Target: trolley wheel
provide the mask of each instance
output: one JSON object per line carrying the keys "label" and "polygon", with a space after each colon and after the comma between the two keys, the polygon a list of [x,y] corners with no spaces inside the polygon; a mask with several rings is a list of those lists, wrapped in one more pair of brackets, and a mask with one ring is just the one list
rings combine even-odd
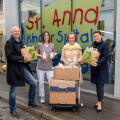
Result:
{"label": "trolley wheel", "polygon": [[77,112],[77,108],[75,107],[73,107],[73,112],[76,113]]}
{"label": "trolley wheel", "polygon": [[79,107],[76,107],[76,110],[79,111]]}
{"label": "trolley wheel", "polygon": [[55,107],[51,107],[50,110],[51,112],[55,112]]}

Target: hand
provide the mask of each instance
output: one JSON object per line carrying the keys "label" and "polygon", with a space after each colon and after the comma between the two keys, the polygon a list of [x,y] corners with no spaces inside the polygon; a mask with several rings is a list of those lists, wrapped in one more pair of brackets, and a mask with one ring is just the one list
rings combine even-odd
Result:
{"label": "hand", "polygon": [[93,63],[92,65],[93,67],[97,67],[97,63]]}
{"label": "hand", "polygon": [[77,61],[74,63],[76,65],[81,64],[81,60]]}
{"label": "hand", "polygon": [[37,53],[36,52],[36,56],[41,58],[43,60],[47,60],[45,59],[47,58],[44,59],[43,56],[44,55],[41,55]]}
{"label": "hand", "polygon": [[33,62],[34,60],[35,59],[31,59],[27,62]]}
{"label": "hand", "polygon": [[82,61],[80,60],[76,61],[81,64]]}
{"label": "hand", "polygon": [[75,62],[74,65],[78,65],[78,62]]}
{"label": "hand", "polygon": [[53,58],[54,60],[55,54],[55,52],[53,52],[53,56],[52,57],[50,56],[51,61]]}
{"label": "hand", "polygon": [[42,54],[41,56],[40,54],[41,59],[45,61],[46,60],[46,56],[44,59]]}
{"label": "hand", "polygon": [[64,62],[67,67],[69,64],[69,62]]}
{"label": "hand", "polygon": [[24,62],[31,62],[34,61],[30,59],[33,58],[29,55],[27,53],[24,57]]}

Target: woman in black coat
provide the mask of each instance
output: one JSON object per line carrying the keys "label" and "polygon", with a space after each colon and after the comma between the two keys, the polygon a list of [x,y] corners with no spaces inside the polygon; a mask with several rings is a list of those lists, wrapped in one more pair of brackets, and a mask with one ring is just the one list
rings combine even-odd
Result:
{"label": "woman in black coat", "polygon": [[101,107],[104,94],[104,84],[109,82],[109,73],[108,60],[110,52],[109,47],[107,43],[103,42],[101,32],[99,31],[94,31],[93,34],[94,41],[92,45],[94,47],[92,48],[97,48],[99,53],[100,53],[100,55],[99,60],[95,63],[92,64],[91,69],[91,82],[94,84],[96,84],[96,89],[98,101],[94,107],[95,108],[97,108],[97,112],[101,112],[102,111],[102,107]]}

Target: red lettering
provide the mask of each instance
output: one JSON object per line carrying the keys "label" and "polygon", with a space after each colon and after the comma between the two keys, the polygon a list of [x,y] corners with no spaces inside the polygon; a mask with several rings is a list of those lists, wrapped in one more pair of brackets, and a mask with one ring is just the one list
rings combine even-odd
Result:
{"label": "red lettering", "polygon": [[80,24],[82,24],[83,18],[83,10],[80,8],[76,9],[75,9],[74,15],[73,24],[75,23],[76,15],[79,10],[81,13],[81,17]]}
{"label": "red lettering", "polygon": [[39,17],[36,17],[36,22],[35,20],[36,26],[37,31],[38,29],[38,22],[41,18],[42,17],[37,18]]}
{"label": "red lettering", "polygon": [[70,25],[71,17],[71,12],[67,10],[68,11],[64,11],[62,23],[63,26],[65,18],[66,13],[70,14],[69,15],[69,20],[68,25]]}
{"label": "red lettering", "polygon": [[[53,26],[56,21],[57,23],[57,27],[59,27],[59,23],[61,20],[62,19],[58,19],[58,16],[57,9],[55,9],[53,22],[52,24]],[[55,18],[56,16],[56,20]]]}
{"label": "red lettering", "polygon": [[[98,7],[97,5],[96,10],[91,8],[86,11],[85,16],[85,21],[89,23],[94,23],[94,25],[96,25],[98,17]],[[88,20],[87,18],[87,14],[91,11],[93,11],[94,12],[96,16],[95,15],[95,19],[91,20]]]}
{"label": "red lettering", "polygon": [[28,21],[28,22],[32,24],[32,26],[30,27],[27,25],[26,24],[27,29],[31,30],[32,29],[34,25],[33,21],[30,21],[30,18],[33,18],[33,16],[29,16]]}

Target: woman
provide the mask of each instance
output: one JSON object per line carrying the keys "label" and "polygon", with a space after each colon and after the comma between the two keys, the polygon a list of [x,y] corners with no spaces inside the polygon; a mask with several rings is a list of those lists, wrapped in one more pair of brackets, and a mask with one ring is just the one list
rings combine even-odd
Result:
{"label": "woman", "polygon": [[[75,65],[79,67],[80,67],[80,63],[82,59],[82,54],[80,45],[77,43],[76,44],[77,36],[74,32],[70,32],[66,35],[68,36],[66,38],[68,42],[64,47],[63,46],[61,59],[67,67],[69,64],[70,66],[71,62],[74,62]],[[79,89],[76,89],[76,97],[78,97],[77,94],[78,96],[78,91],[77,90]],[[81,75],[82,80],[81,78],[81,84],[83,84],[83,78]],[[78,87],[78,84],[75,86]]]}
{"label": "woman", "polygon": [[41,98],[40,102],[43,103],[45,103],[45,98],[44,85],[44,81],[45,73],[48,80],[49,85],[50,85],[50,81],[51,77],[53,77],[52,62],[52,60],[55,56],[54,44],[50,43],[50,35],[48,31],[44,31],[46,32],[43,32],[43,41],[42,43],[38,43],[37,47],[36,48],[36,54],[38,57],[37,70],[37,74],[39,81],[39,95]]}
{"label": "woman", "polygon": [[74,57],[75,59],[76,57],[76,62],[74,63],[78,66],[80,66],[80,63],[82,58],[82,54],[80,45],[77,43],[76,44],[77,37],[75,33],[73,32],[69,32],[67,35],[66,40],[67,38],[68,43],[63,47],[62,51],[62,55],[61,59],[64,63],[65,65],[69,65],[71,60],[72,62]]}
{"label": "woman", "polygon": [[99,31],[94,31],[93,34],[94,42],[92,44],[93,48],[97,48],[99,53],[100,53],[100,55],[99,60],[95,63],[92,64],[91,69],[91,82],[95,84],[96,85],[96,89],[97,95],[98,100],[95,106],[93,107],[98,109],[97,110],[98,113],[102,111],[102,102],[104,94],[104,84],[109,82],[109,73],[108,60],[109,54],[110,52],[109,47],[107,43],[103,42],[101,32]]}

